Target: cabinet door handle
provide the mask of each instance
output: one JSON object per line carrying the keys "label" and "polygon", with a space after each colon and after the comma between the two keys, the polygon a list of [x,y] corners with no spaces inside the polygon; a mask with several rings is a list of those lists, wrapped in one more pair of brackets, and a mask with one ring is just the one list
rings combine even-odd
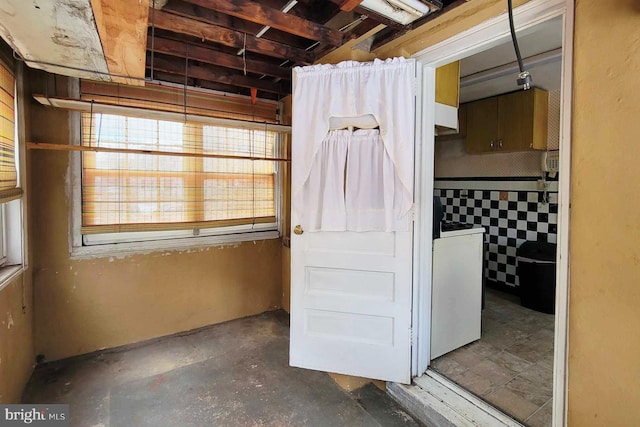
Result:
{"label": "cabinet door handle", "polygon": [[498,142],[499,142],[499,148],[501,149],[503,146],[503,142],[501,138]]}
{"label": "cabinet door handle", "polygon": [[490,143],[490,148],[493,149],[494,147],[494,140],[491,140]]}

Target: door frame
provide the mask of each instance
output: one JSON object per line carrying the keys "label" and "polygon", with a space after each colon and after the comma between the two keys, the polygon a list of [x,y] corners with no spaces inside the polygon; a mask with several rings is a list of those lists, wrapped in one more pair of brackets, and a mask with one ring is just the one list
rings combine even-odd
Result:
{"label": "door frame", "polygon": [[[513,11],[516,29],[523,30],[553,18],[562,17],[563,23],[560,136],[559,144],[561,173],[559,179],[558,244],[556,278],[556,306],[554,344],[553,407],[553,426],[566,425],[567,415],[569,265],[569,233],[572,89],[574,13],[574,0],[531,0]],[[418,254],[415,265],[414,308],[418,311],[414,314],[415,336],[413,354],[414,375],[422,375],[419,368],[430,361],[432,266],[431,257],[432,237],[431,219],[432,213],[434,137],[433,132],[422,131],[420,135],[420,157],[416,159],[416,176],[423,177],[415,189],[421,193],[415,197],[419,213],[418,220],[416,250]],[[504,13],[412,55],[423,67],[423,94],[421,128],[426,130],[435,128],[435,101],[433,92],[435,87],[435,68],[488,49],[510,39],[507,14]]]}

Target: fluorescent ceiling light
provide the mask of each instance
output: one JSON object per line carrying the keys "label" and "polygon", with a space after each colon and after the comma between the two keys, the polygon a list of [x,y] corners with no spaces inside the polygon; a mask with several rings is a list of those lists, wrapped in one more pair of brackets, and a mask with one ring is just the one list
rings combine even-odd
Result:
{"label": "fluorescent ceiling light", "polygon": [[430,13],[431,10],[429,6],[417,0],[363,0],[360,6],[387,17],[403,25],[406,25]]}

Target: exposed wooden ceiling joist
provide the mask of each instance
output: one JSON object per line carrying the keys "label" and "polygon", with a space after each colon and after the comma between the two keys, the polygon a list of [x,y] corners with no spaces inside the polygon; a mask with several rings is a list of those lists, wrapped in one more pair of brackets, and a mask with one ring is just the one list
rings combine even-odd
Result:
{"label": "exposed wooden ceiling joist", "polygon": [[195,20],[161,11],[156,10],[153,14],[149,24],[158,28],[188,35],[204,40],[229,46],[234,47],[239,49],[244,48],[249,51],[285,59],[290,59],[296,62],[304,64],[311,64],[314,60],[314,54],[310,52],[283,44],[261,38],[257,38],[240,32],[217,26],[208,24]]}
{"label": "exposed wooden ceiling joist", "polygon": [[185,0],[191,3],[252,22],[267,26],[299,36],[335,46],[340,46],[343,40],[343,36],[341,32],[329,28],[315,22],[304,19],[291,14],[285,13],[277,9],[261,5],[260,3],[248,0]]}
{"label": "exposed wooden ceiling joist", "polygon": [[[236,73],[220,67],[197,65],[189,63],[185,65],[185,61],[174,61],[164,57],[156,56],[153,61],[153,69],[163,72],[185,75],[185,67],[187,77],[249,88],[253,87],[259,90],[279,94],[286,94],[290,93],[290,89],[287,83],[275,83],[265,79],[260,79]],[[151,67],[151,62],[148,58],[146,66]]]}
{"label": "exposed wooden ceiling joist", "polygon": [[[258,24],[240,19],[181,0],[170,0],[163,10],[174,14],[230,29],[251,35],[255,35],[264,27]],[[275,30],[269,30],[263,37],[270,40],[304,49],[310,45],[308,40]]]}
{"label": "exposed wooden ceiling joist", "polygon": [[204,47],[179,41],[160,38],[156,37],[154,43],[151,39],[147,41],[147,48],[158,53],[175,56],[224,67],[239,70],[245,69],[249,72],[291,80],[291,70],[272,64],[266,62],[249,59],[244,60],[241,56],[228,54]]}
{"label": "exposed wooden ceiling joist", "polygon": [[341,4],[340,5],[340,10],[345,11],[351,11],[360,4],[363,0],[342,0]]}
{"label": "exposed wooden ceiling joist", "polygon": [[215,82],[205,81],[201,81],[192,77],[185,78],[183,69],[182,74],[176,73],[169,73],[155,70],[153,75],[149,75],[153,82],[158,82],[162,83],[165,82],[183,86],[185,85],[193,87],[200,87],[221,92],[236,94],[237,93],[250,93],[244,88]]}
{"label": "exposed wooden ceiling joist", "polygon": [[[130,6],[131,0],[58,0],[54,2],[38,1],[39,5],[21,0],[0,0],[19,12],[0,11],[3,19],[0,32],[31,66],[67,75],[98,80],[114,80],[132,84],[142,84],[144,76],[167,82],[199,86],[232,93],[249,94],[249,88],[257,88],[263,97],[278,99],[282,95],[290,93],[292,65],[308,65],[352,39],[367,34],[373,46],[359,43],[358,48],[371,50],[407,31],[433,19],[432,14],[405,26],[361,7],[359,0],[155,0],[156,9],[147,7],[153,0],[134,0],[135,6]],[[452,8],[466,0],[441,0],[446,9]],[[439,0],[421,0],[425,3],[441,4]],[[389,27],[381,32],[382,24]],[[51,34],[64,34],[52,38]]]}

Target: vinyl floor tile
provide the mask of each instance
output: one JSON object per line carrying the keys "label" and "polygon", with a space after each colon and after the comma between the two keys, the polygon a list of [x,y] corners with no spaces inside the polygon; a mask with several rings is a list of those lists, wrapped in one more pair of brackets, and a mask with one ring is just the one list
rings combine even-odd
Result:
{"label": "vinyl floor tile", "polygon": [[550,425],[553,369],[554,316],[534,311],[521,306],[517,297],[489,289],[486,293],[486,304],[482,314],[482,338],[436,359],[432,362],[432,367],[455,382],[513,417],[534,427]]}

